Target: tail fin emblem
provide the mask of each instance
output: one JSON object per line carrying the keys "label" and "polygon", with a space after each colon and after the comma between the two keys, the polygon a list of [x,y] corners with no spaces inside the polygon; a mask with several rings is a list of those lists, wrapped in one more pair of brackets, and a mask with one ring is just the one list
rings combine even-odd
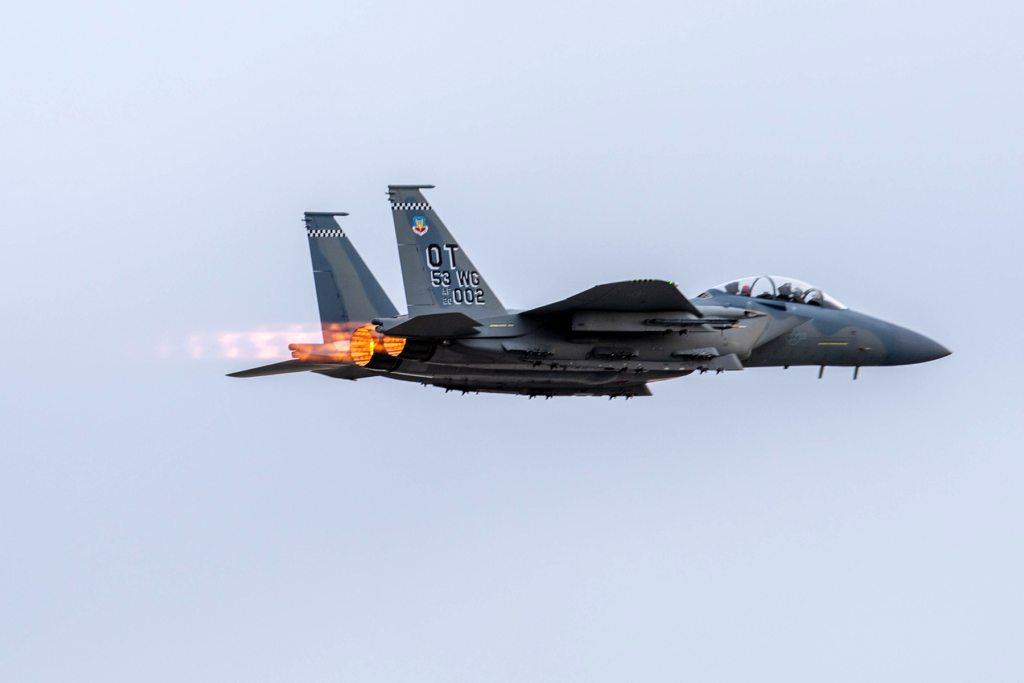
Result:
{"label": "tail fin emblem", "polygon": [[419,236],[424,235],[428,231],[428,227],[425,223],[425,217],[413,217],[413,223],[412,228],[413,232]]}

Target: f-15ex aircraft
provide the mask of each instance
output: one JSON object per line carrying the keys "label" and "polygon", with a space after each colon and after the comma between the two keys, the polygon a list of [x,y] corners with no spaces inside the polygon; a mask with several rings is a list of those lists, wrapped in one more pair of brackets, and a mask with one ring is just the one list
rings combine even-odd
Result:
{"label": "f-15ex aircraft", "polygon": [[421,192],[431,185],[392,185],[388,187],[409,314],[400,315],[335,219],[345,213],[305,213],[305,219],[323,333],[323,344],[290,344],[293,360],[231,374],[235,378],[307,371],[348,380],[380,376],[467,392],[492,392],[539,396],[650,396],[649,383],[706,371],[738,371],[754,367],[805,365],[834,366],[859,367],[921,363],[947,356],[951,351],[922,335],[850,310],[816,287],[789,277],[763,276],[735,280],[709,289],[691,301],[671,281],[635,280],[599,285],[567,299],[529,310],[507,310],[459,243],[452,236]]}

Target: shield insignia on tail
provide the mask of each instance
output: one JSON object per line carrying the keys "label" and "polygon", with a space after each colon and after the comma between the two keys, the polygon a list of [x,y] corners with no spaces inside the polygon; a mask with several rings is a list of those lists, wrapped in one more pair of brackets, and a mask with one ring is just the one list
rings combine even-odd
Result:
{"label": "shield insignia on tail", "polygon": [[428,231],[428,227],[425,223],[425,217],[413,217],[413,223],[412,228],[413,232],[420,236],[424,235]]}

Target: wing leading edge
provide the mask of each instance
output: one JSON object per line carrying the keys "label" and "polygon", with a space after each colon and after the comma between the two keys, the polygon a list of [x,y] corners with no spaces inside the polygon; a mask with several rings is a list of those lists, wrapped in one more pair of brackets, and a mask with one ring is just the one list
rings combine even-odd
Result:
{"label": "wing leading edge", "polygon": [[547,316],[579,310],[630,312],[663,311],[685,311],[703,317],[699,309],[682,294],[674,283],[660,280],[633,280],[599,285],[561,301],[537,308],[522,312],[523,316]]}

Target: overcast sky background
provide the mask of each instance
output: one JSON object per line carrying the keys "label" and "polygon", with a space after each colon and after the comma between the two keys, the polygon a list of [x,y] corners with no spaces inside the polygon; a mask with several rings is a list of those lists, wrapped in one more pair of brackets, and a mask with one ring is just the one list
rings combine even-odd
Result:
{"label": "overcast sky background", "polygon": [[[1024,211],[1024,8],[1013,2],[422,3],[22,3],[7,7],[0,29],[0,330],[0,681],[737,681],[1018,681],[1024,678],[1024,468],[1020,298]],[[188,355],[190,337],[318,321],[302,211],[348,210],[344,228],[401,310],[405,306],[385,189],[388,183],[434,183],[431,202],[509,308],[537,307],[602,282],[644,277],[675,280],[689,297],[730,278],[777,272],[810,281],[855,309],[923,332],[955,352],[926,366],[865,369],[855,383],[847,369],[769,369],[686,378],[653,386],[654,397],[629,401],[466,396],[381,379],[351,383],[306,374],[237,381],[223,375],[261,362]]]}

